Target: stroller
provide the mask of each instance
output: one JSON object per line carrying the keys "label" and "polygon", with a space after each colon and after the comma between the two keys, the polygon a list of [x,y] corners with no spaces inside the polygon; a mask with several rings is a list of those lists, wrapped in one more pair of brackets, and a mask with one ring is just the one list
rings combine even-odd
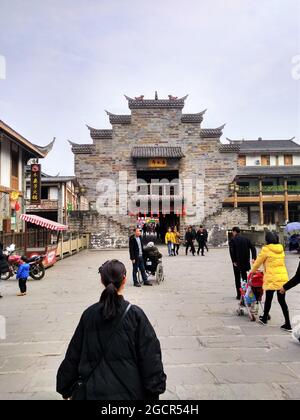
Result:
{"label": "stroller", "polygon": [[262,306],[263,288],[263,273],[260,271],[258,271],[254,274],[249,274],[247,281],[248,282],[242,281],[240,290],[241,294],[241,298],[239,302],[239,306],[236,312],[239,317],[245,315],[245,310],[247,311],[249,318],[252,322],[256,322],[256,317],[259,312],[259,305],[263,310]]}

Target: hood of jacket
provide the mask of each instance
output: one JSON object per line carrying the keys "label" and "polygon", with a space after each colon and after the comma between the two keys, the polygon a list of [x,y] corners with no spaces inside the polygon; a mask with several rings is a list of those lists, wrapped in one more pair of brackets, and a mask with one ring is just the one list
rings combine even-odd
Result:
{"label": "hood of jacket", "polygon": [[268,250],[270,252],[274,254],[282,254],[284,251],[283,246],[280,244],[268,244],[270,245],[266,245],[266,247]]}

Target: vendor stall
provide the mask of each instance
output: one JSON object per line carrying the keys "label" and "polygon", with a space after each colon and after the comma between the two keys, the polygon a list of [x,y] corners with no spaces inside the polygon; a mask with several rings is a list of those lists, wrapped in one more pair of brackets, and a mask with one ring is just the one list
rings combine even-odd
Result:
{"label": "vendor stall", "polygon": [[68,226],[35,215],[25,214],[21,214],[20,219],[26,222],[25,225],[25,240],[24,249],[26,257],[31,257],[37,255],[45,255],[43,262],[44,267],[48,267],[54,265],[56,261],[57,250],[61,232],[68,230]]}

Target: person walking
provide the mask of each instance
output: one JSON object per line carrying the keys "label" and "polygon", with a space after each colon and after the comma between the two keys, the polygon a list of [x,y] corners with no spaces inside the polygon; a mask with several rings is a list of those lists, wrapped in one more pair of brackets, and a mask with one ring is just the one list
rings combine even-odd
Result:
{"label": "person walking", "polygon": [[142,230],[143,232],[143,237],[145,238],[147,236],[148,228],[147,223],[144,223]]}
{"label": "person walking", "polygon": [[240,295],[241,279],[246,282],[247,280],[247,272],[251,269],[250,260],[250,251],[252,255],[252,261],[256,260],[257,252],[255,247],[248,238],[241,235],[240,227],[233,227],[232,231],[233,237],[230,241],[229,246],[230,254],[233,266],[237,294],[236,299],[240,301]]}
{"label": "person walking", "polygon": [[179,255],[179,250],[181,242],[181,237],[180,233],[175,225],[174,230],[174,248],[174,255]]}
{"label": "person walking", "polygon": [[134,233],[129,240],[129,248],[130,258],[132,262],[133,266],[133,283],[135,287],[141,287],[141,285],[138,281],[137,276],[138,271],[140,270],[142,277],[144,285],[149,286],[153,286],[148,280],[147,275],[145,270],[144,259],[144,251],[143,244],[141,238],[141,232],[139,228],[135,228]]}
{"label": "person walking", "polygon": [[197,255],[199,255],[201,249],[201,255],[204,256],[204,250],[207,237],[206,236],[205,232],[202,225],[200,227],[196,234],[196,239],[198,243],[198,248]]}
{"label": "person walking", "polygon": [[[2,273],[3,274],[7,273],[9,270],[8,262],[7,257],[7,256],[3,254],[3,245],[4,244],[0,243],[0,277]],[[0,298],[2,298],[3,297],[0,291]],[[0,279],[1,281],[1,277]]]}
{"label": "person walking", "polygon": [[298,268],[294,277],[285,284],[283,286],[280,291],[281,294],[284,294],[289,290],[295,287],[300,284],[300,262]]}
{"label": "person walking", "polygon": [[289,316],[289,312],[287,304],[285,300],[285,294],[280,293],[281,288],[288,282],[288,275],[285,263],[285,255],[283,246],[279,243],[279,239],[277,234],[270,232],[266,233],[266,246],[263,247],[252,268],[251,273],[253,274],[263,265],[265,270],[263,287],[266,294],[263,316],[260,316],[260,324],[267,325],[273,298],[276,291],[277,293],[277,298],[282,310],[286,322],[280,328],[291,333],[292,330]]}
{"label": "person walking", "polygon": [[165,236],[165,243],[168,247],[168,254],[169,256],[173,256],[174,254],[173,255],[174,241],[175,243],[174,233],[172,231],[171,227],[169,227],[167,232]]}
{"label": "person walking", "polygon": [[204,245],[207,252],[209,252],[208,245],[207,246],[208,240],[208,232],[206,228],[204,228],[201,224],[200,228],[202,228],[204,232],[205,238],[205,245]]}
{"label": "person walking", "polygon": [[25,296],[27,293],[27,285],[26,285],[30,270],[30,265],[26,262],[28,261],[26,257],[23,255],[20,259],[20,264],[16,274],[16,279],[20,280],[19,281],[19,283],[20,293],[16,296]]}
{"label": "person walking", "polygon": [[99,269],[102,284],[105,288],[101,295],[99,302],[89,307],[83,314],[68,347],[65,357],[58,370],[57,375],[56,390],[64,399],[85,400],[158,400],[160,394],[164,393],[166,388],[166,377],[163,366],[160,343],[149,320],[141,308],[126,301],[123,296],[126,282],[126,269],[123,263],[117,260],[111,260],[104,263]]}
{"label": "person walking", "polygon": [[193,256],[195,256],[195,252],[194,241],[195,237],[193,232],[191,227],[192,226],[188,227],[185,235],[185,239],[186,253],[187,256],[189,248],[191,248],[191,253],[192,251]]}

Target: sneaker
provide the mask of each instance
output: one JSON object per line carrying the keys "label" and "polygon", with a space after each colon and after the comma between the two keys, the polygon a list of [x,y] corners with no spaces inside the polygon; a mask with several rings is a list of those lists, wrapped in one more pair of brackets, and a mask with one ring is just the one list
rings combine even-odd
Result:
{"label": "sneaker", "polygon": [[134,283],[134,287],[141,287],[141,284],[139,283]]}
{"label": "sneaker", "polygon": [[283,324],[280,328],[284,331],[288,332],[292,332],[292,327],[289,325],[284,324],[284,326]]}
{"label": "sneaker", "polygon": [[267,321],[264,320],[263,316],[260,316],[259,319],[259,323],[262,325],[266,326],[267,325]]}
{"label": "sneaker", "polygon": [[25,293],[20,293],[16,295],[19,297],[24,296],[27,294]]}

